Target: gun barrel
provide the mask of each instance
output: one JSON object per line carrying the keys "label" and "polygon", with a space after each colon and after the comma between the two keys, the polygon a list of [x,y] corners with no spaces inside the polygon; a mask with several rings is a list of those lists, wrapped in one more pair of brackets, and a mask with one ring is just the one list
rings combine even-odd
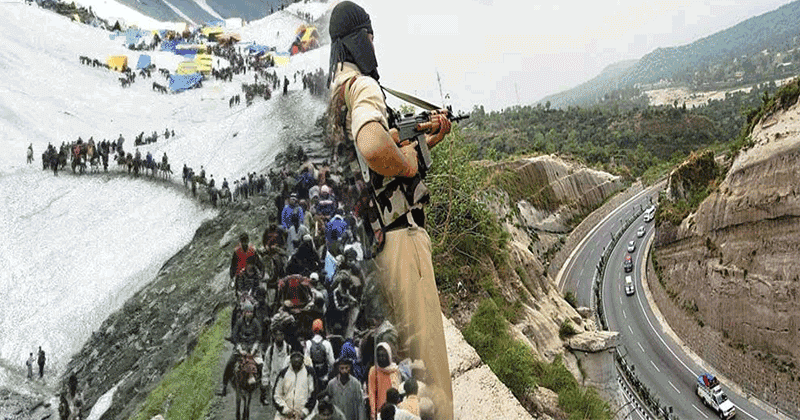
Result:
{"label": "gun barrel", "polygon": [[456,122],[465,119],[469,118],[469,114],[465,114],[463,115],[455,116],[451,118],[449,118],[451,122]]}

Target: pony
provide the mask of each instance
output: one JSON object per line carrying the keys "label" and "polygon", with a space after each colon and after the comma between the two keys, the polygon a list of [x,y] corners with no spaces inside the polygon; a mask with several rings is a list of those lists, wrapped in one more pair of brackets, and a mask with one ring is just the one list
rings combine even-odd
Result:
{"label": "pony", "polygon": [[226,206],[230,204],[232,199],[230,189],[227,187],[223,187],[219,192],[219,200],[221,205],[226,205]]}
{"label": "pony", "polygon": [[153,82],[152,86],[152,90],[154,90],[164,94],[167,94],[168,92],[166,87],[155,82]]}
{"label": "pony", "polygon": [[94,158],[90,160],[91,172],[92,173],[99,173],[100,171],[100,160],[99,156],[95,156]]}
{"label": "pony", "polygon": [[86,156],[87,150],[85,144],[76,144],[73,149],[73,155],[71,164],[71,168],[74,174],[78,169],[80,175],[84,173],[86,169]]}
{"label": "pony", "polygon": [[171,170],[170,164],[169,163],[165,164],[162,163],[160,166],[160,173],[163,178],[167,179],[171,179],[171,177],[173,173]]}
{"label": "pony", "polygon": [[258,369],[254,355],[243,352],[235,366],[234,371],[233,385],[236,396],[236,420],[249,420],[250,409],[250,405],[252,398],[252,394],[258,386],[260,382],[258,375]]}

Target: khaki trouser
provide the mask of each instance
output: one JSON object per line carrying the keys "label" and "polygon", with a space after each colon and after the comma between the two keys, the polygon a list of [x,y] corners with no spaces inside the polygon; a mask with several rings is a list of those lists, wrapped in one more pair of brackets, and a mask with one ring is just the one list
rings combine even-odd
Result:
{"label": "khaki trouser", "polygon": [[435,280],[431,254],[430,238],[424,228],[412,227],[387,232],[384,247],[376,259],[382,291],[388,305],[390,320],[397,326],[399,334],[399,346],[411,352],[407,356],[422,359],[428,372],[428,381],[441,390],[441,397],[434,401],[437,420],[451,420],[453,416],[453,395],[439,298]]}

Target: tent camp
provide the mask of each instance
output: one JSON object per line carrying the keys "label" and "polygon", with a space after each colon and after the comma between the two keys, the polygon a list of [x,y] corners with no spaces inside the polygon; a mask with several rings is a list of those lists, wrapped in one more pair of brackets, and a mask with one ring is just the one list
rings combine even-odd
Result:
{"label": "tent camp", "polygon": [[201,33],[205,36],[211,41],[214,41],[218,35],[220,35],[224,32],[222,28],[218,26],[213,26],[215,27],[206,27],[202,28]]}
{"label": "tent camp", "polygon": [[204,74],[210,74],[212,70],[213,59],[211,54],[197,54],[194,61],[196,65],[196,70]]}
{"label": "tent camp", "polygon": [[174,52],[176,54],[184,56],[193,56],[187,58],[191,59],[197,54],[201,53],[205,53],[207,50],[206,46],[201,44],[180,44],[175,47]]}
{"label": "tent camp", "polygon": [[269,56],[273,59],[275,66],[284,66],[288,65],[290,61],[290,57],[289,53],[282,52],[270,51],[265,57]]}
{"label": "tent camp", "polygon": [[176,74],[170,75],[169,80],[169,89],[174,92],[179,92],[185,90],[190,89],[199,85],[202,80],[203,76],[198,73],[184,75]]}
{"label": "tent camp", "polygon": [[177,40],[171,40],[163,39],[161,43],[161,50],[171,52],[176,54],[176,50],[177,46],[181,43]]}
{"label": "tent camp", "polygon": [[216,40],[221,45],[232,44],[237,43],[241,41],[241,35],[234,33],[225,33],[223,34],[217,35]]}
{"label": "tent camp", "polygon": [[123,56],[109,56],[107,60],[108,66],[113,70],[121,72],[127,67],[127,56],[121,55]]}
{"label": "tent camp", "polygon": [[134,45],[138,45],[150,32],[133,28],[129,28],[125,33],[125,46]]}
{"label": "tent camp", "polygon": [[319,34],[316,27],[304,25],[299,26],[296,32],[296,37],[289,50],[292,56],[301,52],[305,52],[319,47]]}
{"label": "tent camp", "polygon": [[148,55],[141,54],[143,55],[140,55],[137,62],[136,69],[143,69],[148,67],[151,63],[151,57]]}
{"label": "tent camp", "polygon": [[176,72],[179,75],[187,75],[197,73],[199,72],[198,66],[195,61],[186,61],[179,63]]}

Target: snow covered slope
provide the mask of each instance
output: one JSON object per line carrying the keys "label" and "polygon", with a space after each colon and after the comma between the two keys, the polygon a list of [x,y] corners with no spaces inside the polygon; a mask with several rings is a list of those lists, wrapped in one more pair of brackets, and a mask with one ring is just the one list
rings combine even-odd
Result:
{"label": "snow covered slope", "polygon": [[[203,88],[165,96],[150,89],[153,80],[165,85],[164,78],[138,79],[130,88],[121,89],[116,72],[80,64],[79,55],[106,61],[107,55],[126,54],[134,64],[139,54],[125,49],[106,32],[74,22],[52,12],[22,3],[0,3],[0,73],[0,131],[5,152],[0,155],[0,195],[3,207],[0,232],[0,386],[35,392],[24,380],[24,360],[40,345],[48,353],[49,385],[66,362],[100,323],[135,291],[152,279],[162,263],[188,242],[201,222],[214,214],[177,190],[154,182],[117,176],[58,174],[41,171],[41,153],[48,145],[92,137],[97,141],[125,136],[125,150],[133,150],[133,139],[139,132],[174,130],[176,136],[140,148],[143,154],[149,151],[158,159],[166,151],[177,175],[184,162],[198,170],[202,164],[217,179],[239,177],[252,171],[263,172],[286,142],[303,134],[325,109],[324,99],[312,98],[292,76],[301,69],[327,68],[328,49],[320,49],[296,57],[289,66],[276,69],[279,78],[290,77],[289,96],[275,95],[268,101],[257,99],[251,107],[228,107],[229,97],[241,92],[241,83],[254,81],[252,74],[235,76],[233,82],[206,81]],[[247,37],[262,44],[276,41],[259,37],[269,33],[292,34],[299,21],[282,13],[251,24]],[[151,54],[157,67],[175,68],[175,57],[165,51]],[[32,143],[35,155],[34,165],[25,165],[25,150]]]}

